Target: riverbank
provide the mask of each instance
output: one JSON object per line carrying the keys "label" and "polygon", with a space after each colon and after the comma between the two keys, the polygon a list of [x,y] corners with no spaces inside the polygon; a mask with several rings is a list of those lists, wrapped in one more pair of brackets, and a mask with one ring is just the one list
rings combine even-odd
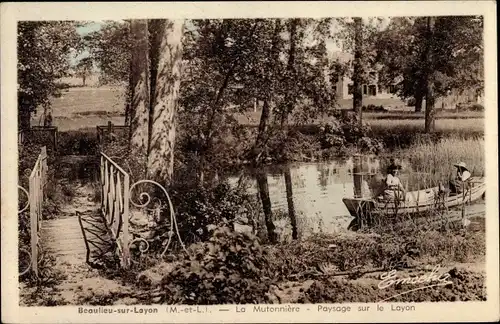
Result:
{"label": "riverbank", "polygon": [[[355,233],[349,232],[333,235],[322,235],[290,243],[274,245],[260,245],[256,239],[245,234],[219,231],[210,242],[195,244],[188,249],[191,257],[180,255],[171,262],[162,262],[153,258],[139,267],[127,272],[116,270],[98,271],[85,265],[73,270],[59,269],[60,276],[42,287],[31,287],[21,284],[21,305],[38,306],[77,305],[200,304],[269,303],[327,303],[391,301],[399,302],[452,301],[485,301],[485,256],[484,217],[474,217],[467,229],[432,229],[417,231],[411,230],[412,236],[401,233]],[[421,284],[383,280],[390,274],[396,279],[423,277],[428,281]],[[226,260],[242,257],[243,262],[231,263]],[[440,285],[423,289],[433,283]],[[416,288],[423,288],[412,292]]]}

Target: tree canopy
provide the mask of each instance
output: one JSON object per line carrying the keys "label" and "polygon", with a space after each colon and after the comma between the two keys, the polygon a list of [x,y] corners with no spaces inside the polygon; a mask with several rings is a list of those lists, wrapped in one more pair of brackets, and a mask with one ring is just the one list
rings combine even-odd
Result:
{"label": "tree canopy", "polygon": [[18,109],[20,128],[24,129],[29,128],[30,114],[40,106],[46,108],[50,107],[50,98],[58,92],[57,80],[67,75],[70,64],[70,55],[81,48],[80,38],[76,30],[77,24],[73,22],[59,21],[20,21],[18,25],[18,35],[17,39],[18,53]]}

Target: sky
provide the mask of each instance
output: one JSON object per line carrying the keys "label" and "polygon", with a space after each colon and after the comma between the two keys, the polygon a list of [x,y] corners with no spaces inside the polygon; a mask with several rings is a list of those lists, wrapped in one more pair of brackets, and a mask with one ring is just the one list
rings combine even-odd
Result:
{"label": "sky", "polygon": [[[100,29],[104,22],[100,21],[92,21],[84,26],[77,28],[77,32],[82,36],[84,36],[92,32],[100,30]],[[71,65],[76,65],[76,63],[82,59],[89,56],[89,51],[85,50],[77,56],[71,56]],[[333,40],[328,40],[326,45],[329,52],[337,52],[341,51],[341,49],[336,42],[332,41]],[[382,28],[386,27],[389,21],[389,18],[384,18],[382,24]],[[332,28],[336,28],[334,21],[332,24]]]}
{"label": "sky", "polygon": [[[92,22],[82,27],[77,27],[77,31],[79,35],[84,36],[92,32],[100,30],[101,26],[102,26],[103,22]],[[70,62],[71,65],[76,65],[81,59],[89,56],[89,52],[85,49],[83,52],[76,56],[72,56]]]}

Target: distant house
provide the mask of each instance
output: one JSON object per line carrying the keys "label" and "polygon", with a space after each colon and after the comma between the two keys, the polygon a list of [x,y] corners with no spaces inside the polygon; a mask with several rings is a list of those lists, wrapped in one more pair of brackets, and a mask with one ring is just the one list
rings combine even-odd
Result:
{"label": "distant house", "polygon": [[[369,75],[368,82],[361,85],[363,97],[370,97],[373,99],[388,99],[392,98],[397,99],[398,97],[396,94],[396,88],[395,84],[386,86],[379,84],[378,79],[378,71],[368,71]],[[353,99],[354,85],[352,79],[348,76],[344,76],[335,84],[336,95],[338,99]]]}
{"label": "distant house", "polygon": [[[367,82],[361,85],[363,97],[370,97],[370,99],[392,99],[390,98],[398,99],[396,92],[396,81],[394,84],[386,86],[379,83],[379,74],[377,68],[372,68],[367,71],[368,75],[368,79]],[[347,73],[338,80],[334,86],[336,91],[336,95],[337,99],[353,99],[354,85],[350,75],[352,73]],[[332,53],[331,59],[337,61],[342,64],[349,64],[349,71],[353,69],[352,65],[353,57],[351,54],[338,51]]]}
{"label": "distant house", "polygon": [[[396,79],[393,84],[388,85],[380,84],[378,71],[382,66],[378,66],[368,70],[368,81],[362,85],[363,103],[382,104],[389,107],[394,106],[399,107],[407,104],[399,98],[396,93],[396,84],[402,80]],[[347,100],[351,100],[353,97],[354,86],[351,78],[353,66],[352,67],[353,55],[343,52],[333,52],[330,59],[340,63],[349,65],[348,72],[334,84],[337,100],[346,102]],[[437,98],[435,105],[436,108],[449,109],[454,109],[463,104],[469,104],[474,103],[483,104],[484,100],[483,95],[483,91],[478,91],[474,89],[459,92],[454,90],[449,92],[446,96]],[[425,98],[424,100],[424,108],[425,106]]]}

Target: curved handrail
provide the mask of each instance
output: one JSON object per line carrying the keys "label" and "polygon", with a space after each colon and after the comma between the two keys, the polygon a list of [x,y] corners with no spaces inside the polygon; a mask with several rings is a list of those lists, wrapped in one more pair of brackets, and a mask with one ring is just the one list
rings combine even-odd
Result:
{"label": "curved handrail", "polygon": [[144,192],[140,193],[140,197],[142,198],[146,197],[147,201],[141,204],[139,203],[135,203],[132,199],[132,191],[137,185],[146,183],[154,185],[161,189],[167,200],[170,213],[170,226],[169,237],[166,246],[162,252],[161,257],[163,258],[170,244],[172,235],[175,226],[175,232],[177,235],[179,242],[186,253],[188,252],[181,238],[176,219],[173,204],[167,191],[162,185],[155,181],[151,180],[139,180],[130,186],[129,195],[130,202],[135,206],[141,208],[145,208],[152,201],[151,197],[148,193]]}
{"label": "curved handrail", "polygon": [[18,184],[18,188],[26,194],[27,200],[26,204],[22,209],[18,211],[18,214],[20,214],[27,210],[30,205],[29,197],[29,193],[26,189],[19,185]]}
{"label": "curved handrail", "polygon": [[[141,254],[141,255],[148,251],[149,249],[149,244],[147,240],[141,237],[137,238],[136,238],[129,243],[129,250],[131,246],[137,242],[144,242],[145,244],[145,248],[141,248],[140,244],[139,247],[139,251]],[[131,258],[130,259],[131,261],[135,263],[139,263]]]}

